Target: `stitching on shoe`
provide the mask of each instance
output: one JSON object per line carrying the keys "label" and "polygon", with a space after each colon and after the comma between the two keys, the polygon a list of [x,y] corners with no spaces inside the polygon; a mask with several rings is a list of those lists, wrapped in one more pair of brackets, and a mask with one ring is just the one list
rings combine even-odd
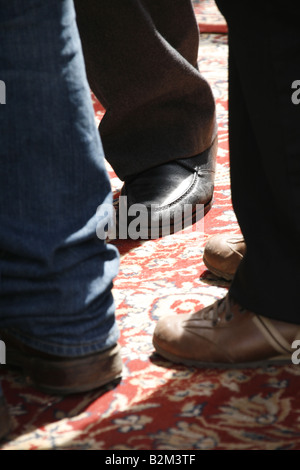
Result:
{"label": "stitching on shoe", "polygon": [[163,211],[167,208],[171,208],[186,197],[189,193],[193,190],[197,183],[197,173],[194,173],[193,178],[193,180],[191,184],[187,189],[184,194],[183,194],[178,198],[171,203],[160,207],[158,208],[152,208],[151,206],[147,206],[147,207],[151,207],[151,212],[157,213]]}
{"label": "stitching on shoe", "polygon": [[291,349],[289,344],[281,334],[268,319],[261,317],[257,315],[253,317],[253,321],[261,332],[265,338],[274,349],[281,354],[291,353]]}
{"label": "stitching on shoe", "polygon": [[[184,193],[178,198],[171,203],[160,207],[156,209],[157,208],[152,209],[151,205],[145,205],[145,207],[151,208],[151,212],[159,212],[165,210],[165,208],[171,208],[183,199],[193,190],[197,183],[197,173],[194,169],[193,180],[190,185]],[[120,194],[126,196],[127,192],[126,191],[126,186],[122,188],[123,190],[123,194]],[[177,160],[176,162],[173,163],[177,163]]]}

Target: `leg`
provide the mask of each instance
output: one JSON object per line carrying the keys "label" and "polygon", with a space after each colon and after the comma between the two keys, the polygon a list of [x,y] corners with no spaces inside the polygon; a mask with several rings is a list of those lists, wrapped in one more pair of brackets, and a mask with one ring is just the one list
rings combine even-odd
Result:
{"label": "leg", "polygon": [[[269,1],[259,5],[261,14],[257,15],[258,3],[218,0],[218,4],[227,20],[229,29],[229,109],[231,174],[233,205],[247,246],[247,250],[233,280],[228,296],[195,314],[160,320],[154,335],[154,344],[158,351],[169,359],[187,364],[225,366],[254,366],[264,363],[292,363],[293,341],[299,339],[300,321],[298,303],[300,248],[300,170],[299,159],[300,143],[298,127],[300,108],[294,105],[291,99],[293,82],[300,74],[299,56],[300,46],[297,21],[283,11],[279,2]],[[276,282],[280,278],[280,289],[276,289]],[[256,31],[249,38],[249,31]]]}
{"label": "leg", "polygon": [[100,131],[106,157],[120,178],[122,180],[155,166],[180,158],[192,157],[206,150],[212,143],[216,133],[214,100],[209,86],[197,69],[197,63],[199,32],[190,1],[158,0],[154,1],[144,0],[75,0],[78,24],[83,46],[89,82],[93,91],[106,109],[105,115],[100,125]]}
{"label": "leg", "polygon": [[[300,323],[296,306],[298,301],[297,286],[300,280],[299,268],[300,254],[299,240],[300,234],[300,168],[299,159],[300,143],[298,125],[300,113],[300,108],[293,104],[291,98],[292,92],[291,85],[300,73],[298,57],[300,49],[297,21],[290,20],[282,10],[279,2],[265,2],[258,19],[254,3],[246,2],[243,6],[231,1],[226,2],[220,1],[219,3],[228,20],[230,57],[229,67],[230,105],[230,148],[232,197],[235,212],[247,245],[247,252],[231,288],[231,294],[244,306],[262,315],[295,323]],[[251,25],[255,25],[255,34],[251,34],[251,44],[245,32],[245,15],[249,26],[246,30],[251,31]],[[270,295],[273,291],[277,276],[280,277],[280,292],[276,291],[276,295]]]}
{"label": "leg", "polygon": [[[216,134],[215,103],[210,87],[199,71],[197,63],[199,32],[190,0],[111,0],[75,0],[79,30],[81,36],[90,86],[106,110],[99,128],[106,157],[121,180],[125,181],[122,191],[129,207],[140,203],[150,215],[149,223],[154,227],[161,226],[161,219],[165,213],[169,213],[172,225],[175,213],[182,210],[183,204],[191,204],[194,214],[196,204],[203,204],[205,213],[211,206],[213,191],[216,150]],[[155,214],[150,209],[156,207]]]}
{"label": "leg", "polygon": [[[9,2],[0,0],[1,12],[0,42],[1,46],[1,78],[6,84],[6,104],[0,107],[1,140],[0,159],[0,242],[1,276],[0,317],[1,336],[7,345],[7,364],[11,358],[10,351],[17,347],[23,351],[18,361],[36,354],[36,362],[29,374],[35,374],[35,381],[43,380],[36,370],[43,370],[43,360],[53,369],[53,385],[46,382],[51,379],[49,369],[44,386],[65,393],[93,388],[101,383],[101,367],[94,376],[80,376],[80,372],[92,371],[91,363],[99,364],[98,358],[115,346],[119,335],[115,320],[114,304],[111,291],[113,279],[118,269],[118,254],[114,247],[97,238],[96,233],[97,225],[107,223],[97,215],[97,207],[102,204],[111,204],[111,190],[104,164],[103,151],[94,120],[94,116],[75,19],[73,1],[37,0],[13,0]],[[63,362],[61,368],[69,367],[70,377],[64,377],[61,384],[55,375],[60,357]],[[116,374],[105,371],[107,382]],[[77,373],[76,383],[71,382]]]}

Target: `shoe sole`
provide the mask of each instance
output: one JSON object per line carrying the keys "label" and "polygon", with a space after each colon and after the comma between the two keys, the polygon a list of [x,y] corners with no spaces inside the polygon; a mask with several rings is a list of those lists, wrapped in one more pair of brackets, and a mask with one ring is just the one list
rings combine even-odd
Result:
{"label": "shoe sole", "polygon": [[121,380],[122,372],[122,362],[120,352],[120,346],[116,345],[108,350],[81,357],[76,357],[76,359],[63,358],[62,360],[56,360],[31,356],[15,349],[7,349],[7,366],[20,369],[28,384],[44,392],[51,394],[66,395],[90,391]]}
{"label": "shoe sole", "polygon": [[232,281],[234,277],[234,274],[228,273],[221,271],[210,265],[205,256],[203,256],[203,261],[208,270],[217,277],[220,278],[224,279],[227,281]]}
{"label": "shoe sole", "polygon": [[283,365],[292,364],[290,356],[279,356],[272,358],[259,361],[248,362],[244,363],[217,363],[205,362],[187,359],[177,356],[164,350],[154,341],[153,342],[154,348],[159,355],[171,362],[188,366],[200,368],[217,369],[241,369],[265,367],[269,366],[278,365],[278,366]]}

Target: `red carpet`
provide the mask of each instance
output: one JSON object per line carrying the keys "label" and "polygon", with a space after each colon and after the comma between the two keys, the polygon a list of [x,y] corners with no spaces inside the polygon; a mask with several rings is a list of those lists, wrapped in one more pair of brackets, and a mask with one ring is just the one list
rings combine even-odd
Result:
{"label": "red carpet", "polygon": [[[1,376],[12,419],[13,429],[8,441],[2,443],[2,450],[45,449],[130,451],[143,450],[223,450],[238,449],[247,450],[300,449],[299,392],[300,386],[300,366],[293,366],[223,371],[175,366],[154,355],[152,344],[152,334],[158,318],[171,313],[191,312],[225,295],[229,284],[215,279],[205,268],[202,259],[206,239],[214,233],[239,231],[231,204],[228,155],[227,97],[227,34],[206,34],[201,35],[199,54],[200,70],[211,84],[216,99],[219,127],[219,144],[214,206],[202,222],[187,233],[179,233],[156,241],[136,242],[116,242],[121,254],[121,269],[115,281],[114,293],[117,310],[117,320],[120,328],[124,373],[123,380],[117,387],[102,394],[96,392],[65,398],[46,395],[24,385],[20,377],[2,368]],[[208,13],[217,11],[212,3],[196,1],[195,7],[200,27],[204,16],[210,21]],[[121,183],[108,165],[114,194],[118,193]],[[102,113],[100,105],[94,100],[96,119],[101,119]],[[218,27],[224,20],[220,17],[213,19]]]}
{"label": "red carpet", "polygon": [[201,33],[227,33],[227,27],[226,22],[223,17],[220,13],[214,1],[210,0],[193,0],[193,3],[195,12]]}

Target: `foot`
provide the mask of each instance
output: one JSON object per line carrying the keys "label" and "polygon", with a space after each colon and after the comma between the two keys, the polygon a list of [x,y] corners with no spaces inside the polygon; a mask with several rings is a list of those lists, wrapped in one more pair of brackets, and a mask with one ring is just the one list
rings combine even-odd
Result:
{"label": "foot", "polygon": [[205,246],[203,257],[203,261],[209,271],[218,277],[230,281],[232,280],[240,263],[246,252],[246,245],[242,235],[234,234],[219,234],[211,237],[208,241]]}
{"label": "foot", "polygon": [[217,138],[213,145],[201,154],[192,158],[180,159],[149,169],[131,178],[125,182],[121,191],[121,195],[117,217],[118,234],[119,238],[139,238],[143,239],[156,238],[174,233],[192,224],[198,219],[208,212],[212,205],[217,147]]}
{"label": "foot", "polygon": [[48,354],[29,347],[5,331],[1,330],[0,335],[6,345],[6,366],[19,368],[22,374],[26,377],[28,384],[47,393],[54,394],[65,395],[89,391],[117,381],[121,378],[122,368],[122,363],[120,353],[120,347],[116,345],[107,350],[84,356],[72,357],[64,357]]}
{"label": "foot", "polygon": [[163,357],[173,362],[198,367],[219,367],[223,368],[252,367],[273,364],[292,364],[292,344],[299,334],[300,326],[270,319],[257,315],[252,312],[243,309],[228,296],[193,314],[182,314],[165,317],[159,320],[155,329],[153,339],[153,344],[157,352]]}

